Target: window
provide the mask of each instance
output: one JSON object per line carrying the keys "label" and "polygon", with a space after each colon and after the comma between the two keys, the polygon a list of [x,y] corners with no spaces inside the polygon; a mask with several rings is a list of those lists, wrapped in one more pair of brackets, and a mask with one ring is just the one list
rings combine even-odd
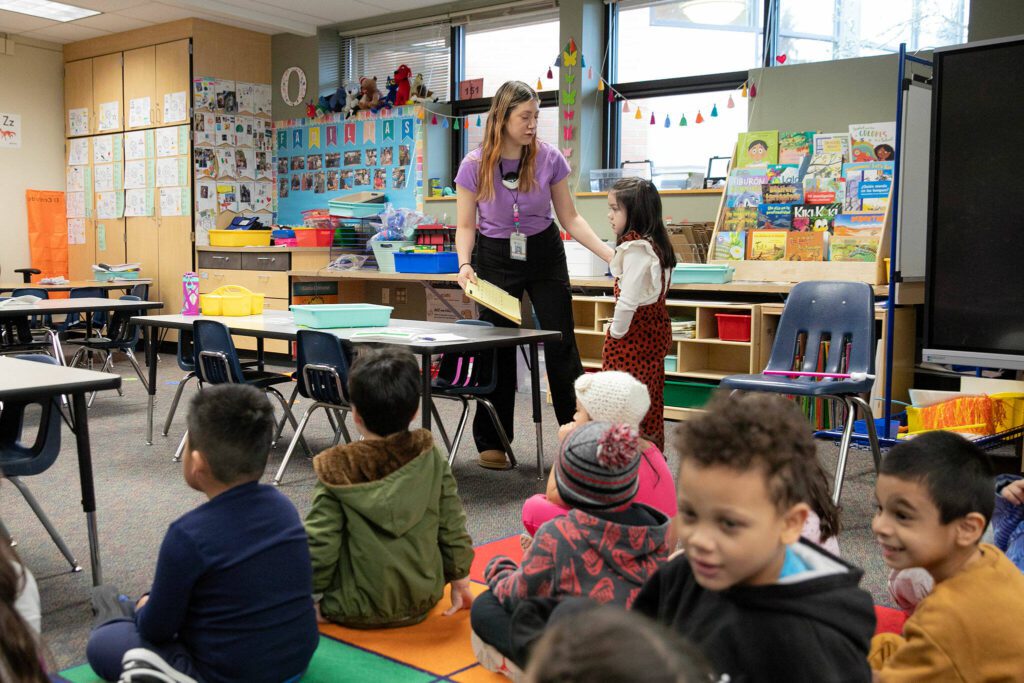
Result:
{"label": "window", "polygon": [[414,75],[422,72],[425,85],[442,101],[449,101],[450,71],[450,49],[449,44],[450,28],[448,24],[435,24],[413,29],[392,31],[385,33],[342,38],[341,55],[341,70],[346,83],[358,83],[360,77],[377,77],[379,91],[385,93],[387,80],[399,65],[406,64]]}
{"label": "window", "polygon": [[621,82],[645,81],[743,70],[760,66],[762,42],[761,0],[686,0],[661,4],[620,2],[616,16],[617,54],[617,72],[612,79]]}
{"label": "window", "polygon": [[[465,29],[465,57],[464,76],[466,80],[483,78],[483,97],[492,97],[501,84],[509,80],[521,80],[535,87],[539,77],[545,89],[558,87],[558,68],[552,65],[559,51],[559,23],[556,11],[520,19],[515,25],[509,26],[496,20],[470,22]],[[551,67],[553,79],[549,80],[546,76]]]}
{"label": "window", "polygon": [[[650,160],[658,174],[676,171],[693,171],[706,172],[709,159],[714,156],[732,156],[738,133],[747,130],[747,99],[741,97],[733,90],[720,91],[630,100],[631,111],[620,116],[619,159],[624,162]],[[718,117],[711,117],[711,108],[717,104]],[[699,110],[705,122],[697,124],[695,120]],[[635,119],[635,109],[638,105],[641,111],[641,119]],[[734,108],[727,108],[727,102],[731,94],[734,104]],[[686,126],[679,125],[683,114],[688,122]],[[655,118],[655,124],[650,123],[652,112]],[[664,126],[667,115],[670,127]]]}
{"label": "window", "polygon": [[779,0],[779,36],[776,53],[786,56],[786,63],[802,63],[876,55],[897,52],[901,43],[906,43],[909,51],[961,43],[967,40],[969,0]]}
{"label": "window", "polygon": [[[558,117],[560,112],[557,107],[541,107],[538,125],[538,139],[557,147],[559,143]],[[488,113],[467,115],[465,122],[466,146],[467,151],[477,148],[482,144]],[[480,127],[475,126],[478,115],[480,120]]]}

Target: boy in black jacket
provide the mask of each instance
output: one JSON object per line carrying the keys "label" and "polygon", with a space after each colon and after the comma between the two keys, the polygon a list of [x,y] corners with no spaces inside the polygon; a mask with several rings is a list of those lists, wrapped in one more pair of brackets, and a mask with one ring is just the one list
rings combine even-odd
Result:
{"label": "boy in black jacket", "polygon": [[665,566],[646,583],[632,608],[678,631],[699,647],[719,673],[734,683],[753,681],[871,681],[871,674],[866,659],[875,625],[872,597],[857,587],[863,572],[800,538],[814,489],[823,485],[809,428],[791,401],[759,393],[717,398],[701,417],[682,423],[674,439],[680,455],[678,536],[686,552]]}

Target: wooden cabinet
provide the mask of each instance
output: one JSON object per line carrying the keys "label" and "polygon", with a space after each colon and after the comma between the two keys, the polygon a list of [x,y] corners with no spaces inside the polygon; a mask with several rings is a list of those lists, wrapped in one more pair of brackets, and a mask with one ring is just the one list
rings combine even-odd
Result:
{"label": "wooden cabinet", "polygon": [[[65,116],[66,136],[75,137],[91,134],[94,130],[95,125],[93,111],[93,59],[83,59],[66,63],[64,80],[65,94]],[[73,130],[72,120],[82,109],[86,118],[86,125],[84,130]]]}
{"label": "wooden cabinet", "polygon": [[91,219],[83,219],[85,240],[84,244],[68,244],[68,251],[68,278],[72,280],[84,280],[93,279],[91,266],[96,263],[95,246],[95,221]]}
{"label": "wooden cabinet", "polygon": [[120,52],[93,58],[92,78],[93,84],[93,111],[91,133],[110,133],[122,131],[124,114],[122,56]]}
{"label": "wooden cabinet", "polygon": [[[190,41],[187,39],[157,45],[153,48],[155,53],[155,102],[158,125],[172,125],[189,123],[191,107]],[[167,111],[170,107],[166,106],[168,98],[178,98],[185,105],[179,108],[180,116],[168,116]]]}
{"label": "wooden cabinet", "polygon": [[[157,123],[156,71],[155,46],[148,46],[124,52],[124,97],[126,109],[125,130],[151,127]],[[135,121],[131,121],[130,114],[135,106],[138,113]]]}
{"label": "wooden cabinet", "polygon": [[126,219],[104,219],[95,221],[95,239],[96,243],[95,258],[95,263],[119,264],[127,262],[126,255],[125,223]]}

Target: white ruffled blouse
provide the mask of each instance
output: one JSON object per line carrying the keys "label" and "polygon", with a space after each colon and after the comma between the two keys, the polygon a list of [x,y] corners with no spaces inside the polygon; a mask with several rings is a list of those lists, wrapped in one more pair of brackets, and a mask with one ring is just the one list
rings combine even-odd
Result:
{"label": "white ruffled blouse", "polygon": [[638,307],[657,302],[670,280],[671,274],[670,269],[663,269],[658,258],[651,245],[647,240],[638,239],[623,243],[617,247],[610,263],[610,274],[619,281],[620,294],[615,306],[614,313],[610,329],[610,335],[619,340],[628,332],[634,314]]}

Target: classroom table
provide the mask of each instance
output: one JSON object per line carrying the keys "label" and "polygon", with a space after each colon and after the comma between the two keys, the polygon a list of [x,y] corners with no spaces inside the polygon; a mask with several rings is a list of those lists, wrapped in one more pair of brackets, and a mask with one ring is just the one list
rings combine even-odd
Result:
{"label": "classroom table", "polygon": [[[431,429],[431,355],[446,352],[458,352],[526,345],[530,347],[533,419],[536,431],[538,476],[543,476],[543,435],[542,426],[538,344],[560,339],[561,332],[514,328],[474,326],[410,320],[392,319],[388,328],[408,328],[422,330],[424,334],[452,334],[464,338],[456,341],[437,341],[424,337],[413,340],[389,340],[378,338],[361,338],[358,334],[387,328],[341,328],[321,330],[350,343],[388,343],[406,347],[412,352],[421,356],[422,377],[421,408],[422,428]],[[295,325],[291,312],[284,311],[268,311],[259,315],[238,317],[166,315],[133,317],[132,321],[146,329],[149,396],[147,434],[147,444],[152,445],[154,399],[157,385],[157,371],[155,333],[161,328],[191,330],[194,321],[200,319],[216,320],[227,326],[233,335],[256,337],[259,368],[263,368],[263,340],[268,339],[294,341],[300,328]]]}
{"label": "classroom table", "polygon": [[7,292],[27,288],[58,292],[65,292],[80,288],[98,288],[104,290],[130,290],[137,284],[152,284],[152,279],[145,278],[125,279],[113,281],[83,280],[69,281],[63,284],[19,283],[10,282],[6,283],[0,283],[0,292]]}
{"label": "classroom table", "polygon": [[71,395],[71,427],[76,437],[82,506],[86,516],[93,586],[99,585],[103,582],[97,524],[95,515],[96,509],[91,450],[88,428],[86,395],[94,391],[116,389],[121,386],[121,376],[114,374],[21,360],[14,357],[0,357],[0,402],[30,401],[47,400],[56,396]]}

